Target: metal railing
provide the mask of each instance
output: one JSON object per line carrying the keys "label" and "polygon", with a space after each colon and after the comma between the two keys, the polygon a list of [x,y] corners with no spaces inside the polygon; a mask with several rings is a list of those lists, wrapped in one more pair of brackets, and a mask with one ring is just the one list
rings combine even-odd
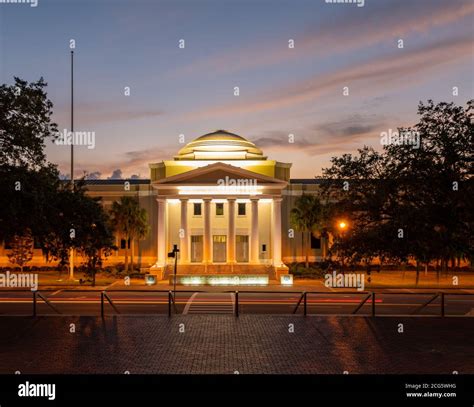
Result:
{"label": "metal railing", "polygon": [[37,315],[37,299],[38,297],[42,300],[52,309],[57,313],[60,314],[62,313],[47,299],[39,292],[37,291],[33,291],[33,316],[36,317]]}
{"label": "metal railing", "polygon": [[[227,290],[222,291],[208,290],[178,290],[175,292],[168,290],[136,289],[117,290],[85,289],[65,289],[60,292],[95,292],[100,293],[100,313],[103,318],[105,315],[105,305],[107,301],[117,314],[122,314],[112,299],[108,294],[117,292],[140,293],[160,293],[167,294],[167,309],[169,317],[178,313],[177,303],[175,298],[177,294],[196,293],[226,293],[233,294],[233,314],[238,318],[240,314],[240,307],[243,302],[240,297],[241,294],[289,294],[289,295],[300,294],[293,308],[292,314],[296,314],[302,305],[304,316],[308,315],[308,296],[323,295],[366,295],[357,305],[350,314],[354,315],[359,313],[362,308],[370,302],[371,308],[370,316],[374,317],[377,315],[376,310],[376,293],[363,291],[273,291],[259,290],[245,290],[241,291]],[[439,311],[438,316],[446,317],[446,296],[474,296],[474,293],[418,292],[390,292],[377,294],[389,296],[400,295],[408,296],[415,295],[430,295],[429,299],[417,307],[409,314],[401,314],[404,315],[417,315],[440,298]],[[32,305],[33,307],[32,314],[35,318],[38,314],[38,298],[42,301],[58,314],[62,314],[60,310],[50,302],[52,301],[38,291],[32,291]],[[25,292],[25,290],[6,290],[2,289],[0,292]],[[52,289],[46,289],[41,291],[44,292],[58,291]]]}

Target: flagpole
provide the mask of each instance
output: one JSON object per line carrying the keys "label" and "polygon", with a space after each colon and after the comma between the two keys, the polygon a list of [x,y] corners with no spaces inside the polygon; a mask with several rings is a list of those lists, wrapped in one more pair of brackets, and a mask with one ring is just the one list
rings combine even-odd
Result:
{"label": "flagpole", "polygon": [[[71,50],[71,128],[70,130],[73,135],[71,142],[71,163],[70,176],[71,190],[74,191],[74,52],[75,51]],[[72,280],[74,279],[74,249],[73,247],[70,248],[69,275],[69,279]]]}
{"label": "flagpole", "polygon": [[[71,50],[71,130],[70,130],[73,134],[74,130],[74,52],[75,51]],[[71,172],[70,176],[71,182],[71,187],[73,190],[74,184],[74,145],[73,143],[74,137],[72,138],[71,147]]]}

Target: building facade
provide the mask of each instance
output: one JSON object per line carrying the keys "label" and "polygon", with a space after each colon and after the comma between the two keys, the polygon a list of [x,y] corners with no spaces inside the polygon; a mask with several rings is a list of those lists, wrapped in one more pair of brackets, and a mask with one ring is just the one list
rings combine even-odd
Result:
{"label": "building facade", "polygon": [[[149,164],[151,178],[128,180],[87,180],[88,195],[102,198],[102,202],[106,209],[122,196],[134,196],[147,212],[151,231],[146,238],[134,243],[135,260],[140,266],[161,278],[166,278],[174,261],[168,254],[176,244],[179,249],[178,262],[180,275],[242,275],[246,274],[265,275],[275,279],[288,271],[287,264],[303,260],[305,255],[301,233],[291,230],[290,213],[296,199],[303,193],[316,193],[318,185],[314,179],[292,180],[290,176],[291,164],[278,162],[267,158],[255,144],[238,135],[220,130],[197,138],[185,146],[172,159]],[[111,264],[123,261],[126,246],[131,244],[116,236],[118,251],[106,261]],[[312,238],[310,260],[317,260],[321,254],[321,241]],[[0,254],[3,263],[8,262],[6,256],[8,249],[2,246]],[[42,264],[42,256],[39,249],[32,264]]]}

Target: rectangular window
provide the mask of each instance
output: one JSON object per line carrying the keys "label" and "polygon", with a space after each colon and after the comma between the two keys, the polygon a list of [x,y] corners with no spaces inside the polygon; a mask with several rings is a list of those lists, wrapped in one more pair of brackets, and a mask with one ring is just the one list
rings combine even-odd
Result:
{"label": "rectangular window", "polygon": [[224,204],[222,203],[216,203],[216,216],[223,216],[224,214]]}
{"label": "rectangular window", "polygon": [[317,238],[312,235],[311,236],[311,249],[321,249],[321,239]]}
{"label": "rectangular window", "polygon": [[[125,249],[126,247],[126,241],[125,239],[121,239],[120,246],[121,249]],[[128,239],[128,249],[130,249],[130,239]]]}
{"label": "rectangular window", "polygon": [[245,216],[246,214],[246,204],[244,203],[238,203],[238,215],[241,216]]}
{"label": "rectangular window", "polygon": [[202,214],[202,207],[201,203],[194,203],[193,206],[193,212],[194,216],[201,216]]}
{"label": "rectangular window", "polygon": [[266,244],[262,244],[262,252],[266,252],[267,250],[267,245]]}

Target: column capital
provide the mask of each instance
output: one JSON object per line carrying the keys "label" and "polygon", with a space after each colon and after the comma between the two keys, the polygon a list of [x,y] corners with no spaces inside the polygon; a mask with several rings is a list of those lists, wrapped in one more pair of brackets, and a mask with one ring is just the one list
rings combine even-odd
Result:
{"label": "column capital", "polygon": [[213,198],[209,197],[204,197],[206,198],[202,198],[203,202],[211,202]]}
{"label": "column capital", "polygon": [[163,197],[157,197],[156,200],[157,202],[162,203],[166,203],[166,201],[167,199]]}
{"label": "column capital", "polygon": [[227,198],[225,199],[229,202],[235,202],[237,198],[233,197],[229,198]]}
{"label": "column capital", "polygon": [[274,202],[278,202],[278,203],[282,202],[283,198],[284,197],[277,196],[279,197],[274,197],[272,198]]}
{"label": "column capital", "polygon": [[257,202],[261,199],[259,198],[251,197],[250,200],[252,202]]}
{"label": "column capital", "polygon": [[185,197],[187,198],[180,198],[178,199],[182,202],[188,202],[189,200],[189,198]]}

